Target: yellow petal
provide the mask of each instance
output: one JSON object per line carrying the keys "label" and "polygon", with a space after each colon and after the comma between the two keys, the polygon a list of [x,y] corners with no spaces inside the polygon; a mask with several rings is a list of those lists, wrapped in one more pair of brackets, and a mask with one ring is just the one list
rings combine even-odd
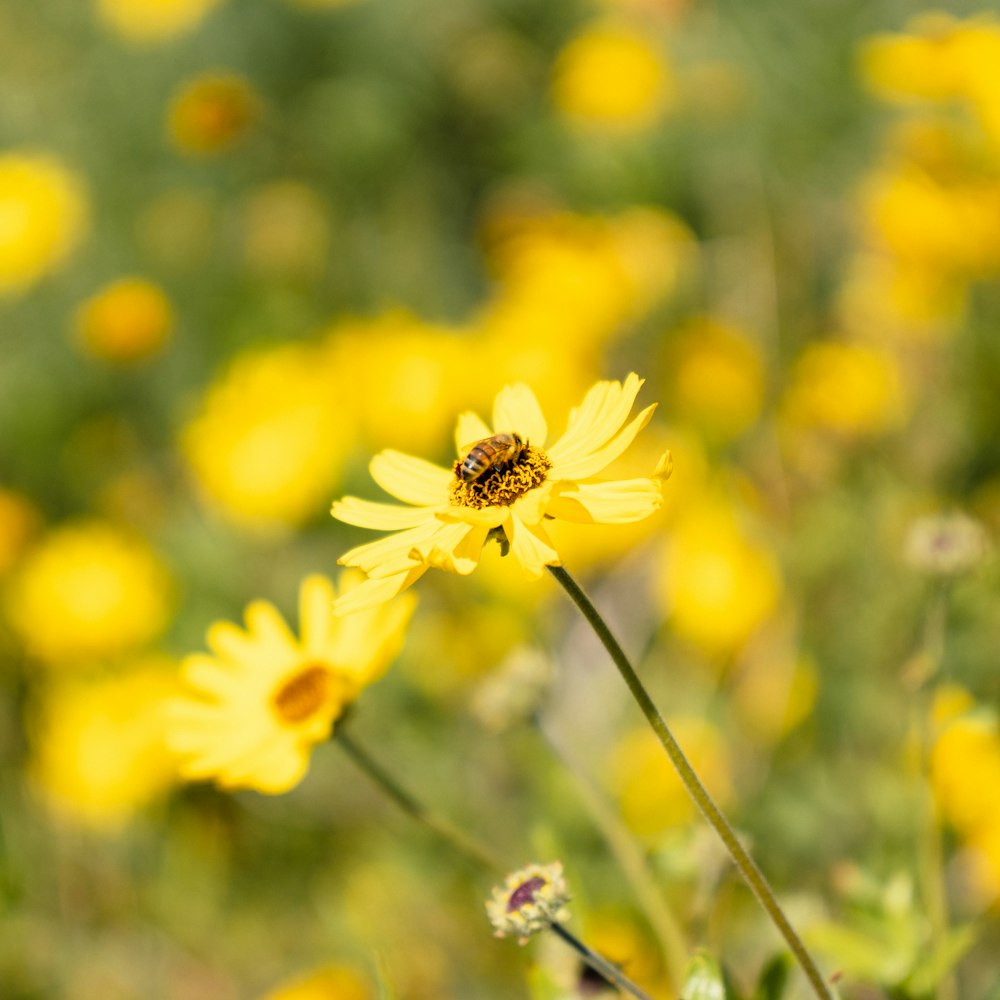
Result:
{"label": "yellow petal", "polygon": [[406,570],[390,576],[368,579],[339,597],[334,603],[334,613],[339,616],[347,615],[389,600],[416,582],[426,571],[428,566],[424,564],[411,564]]}
{"label": "yellow petal", "polygon": [[355,547],[342,555],[338,560],[341,565],[357,567],[370,576],[389,576],[407,569],[411,560],[410,555],[412,550],[428,543],[442,523],[431,516],[423,523],[412,529],[395,533],[387,537]]}
{"label": "yellow petal", "polygon": [[553,480],[566,479],[576,480],[590,477],[601,471],[624,452],[632,442],[640,430],[648,424],[657,404],[652,404],[637,415],[630,423],[603,446],[569,460],[555,458],[551,455],[553,465],[549,474]]}
{"label": "yellow petal", "polygon": [[439,532],[433,540],[433,544],[423,552],[418,553],[418,557],[434,567],[463,575],[471,573],[478,565],[481,553],[490,529],[486,527],[475,527],[465,524],[453,524],[447,526],[448,530]]}
{"label": "yellow petal", "polygon": [[330,580],[319,574],[313,574],[304,579],[300,585],[299,598],[299,618],[302,648],[307,655],[318,656],[329,642],[333,626],[333,618],[332,609],[334,597],[334,589]]}
{"label": "yellow petal", "polygon": [[428,519],[427,507],[401,507],[396,505],[373,502],[350,496],[333,503],[331,510],[332,516],[341,521],[360,527],[378,530],[399,530],[413,527]]}
{"label": "yellow petal", "polygon": [[625,422],[643,381],[634,373],[630,373],[624,383],[607,381],[598,383],[588,391],[581,405],[571,411],[566,432],[546,451],[554,464],[574,461],[600,448],[616,434]]}
{"label": "yellow petal", "polygon": [[479,441],[491,436],[493,432],[485,422],[474,412],[466,411],[460,415],[457,422],[455,434],[456,452],[460,459],[464,459],[473,445]]}
{"label": "yellow petal", "polygon": [[553,517],[577,523],[598,523],[621,524],[641,520],[655,512],[662,504],[662,494],[658,481],[653,479],[640,478],[631,480],[586,484],[575,484],[571,489],[556,492],[548,506],[547,513]]}
{"label": "yellow petal", "polygon": [[371,475],[378,485],[391,495],[405,502],[422,506],[440,505],[448,503],[448,487],[453,477],[452,472],[425,460],[393,450],[385,450],[371,460],[369,467]]}
{"label": "yellow petal", "polygon": [[517,432],[525,440],[537,447],[543,446],[547,435],[547,425],[539,404],[532,390],[522,382],[504,387],[495,398],[493,417],[494,429],[496,433],[506,433]]}
{"label": "yellow petal", "polygon": [[544,529],[540,525],[528,526],[516,516],[512,516],[504,528],[511,545],[511,552],[531,577],[538,578],[544,573],[545,565],[561,565],[558,554],[551,544]]}

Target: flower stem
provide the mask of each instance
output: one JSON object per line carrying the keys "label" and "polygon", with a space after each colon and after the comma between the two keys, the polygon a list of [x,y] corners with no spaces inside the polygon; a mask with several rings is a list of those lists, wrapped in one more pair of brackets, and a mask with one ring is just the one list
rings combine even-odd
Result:
{"label": "flower stem", "polygon": [[605,980],[640,1000],[653,1000],[650,996],[644,992],[630,980],[611,962],[592,950],[557,922],[551,922],[550,927],[553,932],[577,951],[588,965],[602,976]]}
{"label": "flower stem", "polygon": [[700,810],[721,839],[736,867],[785,940],[820,1000],[834,1000],[834,995],[805,946],[781,908],[772,889],[761,871],[737,837],[732,827],[701,782],[607,624],[581,588],[561,566],[548,566],[550,571],[579,609],[607,651],[671,761],[680,779]]}
{"label": "flower stem", "polygon": [[502,865],[487,849],[448,822],[434,815],[410,793],[403,788],[361,747],[345,733],[345,727],[339,726],[334,729],[333,737],[357,766],[394,802],[407,814],[447,842],[458,852],[479,866],[496,871],[504,870]]}

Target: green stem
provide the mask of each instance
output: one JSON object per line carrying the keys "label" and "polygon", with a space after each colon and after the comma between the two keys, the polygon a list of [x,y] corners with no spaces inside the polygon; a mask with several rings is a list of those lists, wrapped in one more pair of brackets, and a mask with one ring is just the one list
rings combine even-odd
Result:
{"label": "green stem", "polygon": [[503,867],[488,850],[446,821],[434,815],[412,795],[404,789],[361,747],[347,733],[342,725],[334,728],[333,737],[358,767],[404,812],[450,844],[454,849],[477,865],[495,871],[504,871]]}
{"label": "green stem", "polygon": [[700,810],[719,836],[738,870],[785,940],[820,1000],[834,1000],[834,995],[802,941],[786,917],[765,877],[737,837],[734,830],[701,782],[608,626],[584,592],[561,566],[548,566],[550,571],[582,613],[607,651],[671,761],[680,779]]}
{"label": "green stem", "polygon": [[586,963],[606,980],[620,989],[641,1000],[653,1000],[650,996],[644,992],[630,980],[611,962],[592,950],[558,923],[554,922],[549,926],[553,932],[577,951]]}
{"label": "green stem", "polygon": [[586,773],[582,765],[568,749],[557,742],[541,721],[536,719],[535,726],[543,740],[575,780],[581,797],[594,822],[603,835],[656,935],[664,952],[670,983],[675,993],[679,995],[681,979],[687,960],[687,947],[684,934],[676,918],[657,889],[645,856],[631,834],[600,790]]}

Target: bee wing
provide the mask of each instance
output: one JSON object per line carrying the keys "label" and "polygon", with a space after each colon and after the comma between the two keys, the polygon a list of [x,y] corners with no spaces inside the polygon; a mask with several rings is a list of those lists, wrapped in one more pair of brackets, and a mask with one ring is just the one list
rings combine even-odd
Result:
{"label": "bee wing", "polygon": [[456,449],[459,457],[464,458],[475,444],[492,435],[492,431],[478,415],[471,411],[466,411],[459,416],[456,427],[455,436]]}

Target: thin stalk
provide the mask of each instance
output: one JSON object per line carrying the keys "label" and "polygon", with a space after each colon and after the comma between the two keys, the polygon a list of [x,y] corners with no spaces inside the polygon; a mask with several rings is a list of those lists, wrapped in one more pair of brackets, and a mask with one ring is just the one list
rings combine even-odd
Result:
{"label": "thin stalk", "polygon": [[578,952],[586,963],[606,980],[621,990],[641,1000],[653,1000],[650,996],[644,992],[630,980],[611,962],[592,950],[557,922],[552,922],[550,927],[553,932]]}
{"label": "thin stalk", "polygon": [[580,795],[592,819],[601,832],[660,943],[664,953],[671,987],[678,995],[688,952],[684,934],[678,921],[656,888],[646,857],[611,805],[572,753],[557,742],[540,720],[535,720],[535,726],[542,739],[575,780]]}
{"label": "thin stalk", "polygon": [[738,839],[734,830],[701,782],[610,629],[582,589],[561,566],[548,566],[550,571],[579,609],[607,651],[664,749],[689,794],[722,841],[738,871],[755,895],[788,945],[820,1000],[834,1000],[834,995],[802,941],[788,920],[766,878]]}
{"label": "thin stalk", "polygon": [[441,838],[462,855],[479,866],[495,871],[502,871],[503,867],[490,851],[445,820],[433,814],[411,794],[399,785],[368,753],[346,734],[344,726],[334,728],[333,737],[357,766],[403,811]]}

